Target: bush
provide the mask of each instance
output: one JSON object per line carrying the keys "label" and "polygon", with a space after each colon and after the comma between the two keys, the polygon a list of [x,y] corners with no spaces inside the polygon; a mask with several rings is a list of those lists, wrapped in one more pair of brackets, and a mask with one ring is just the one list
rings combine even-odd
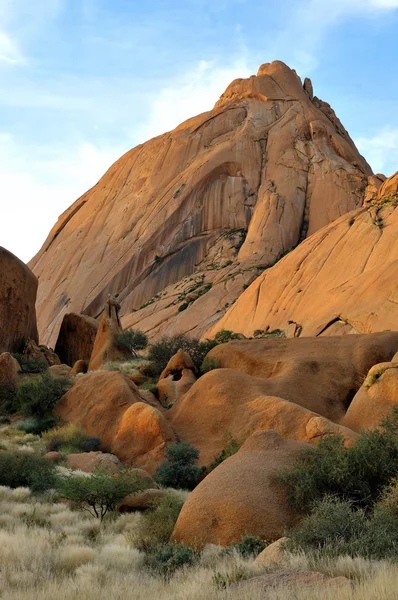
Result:
{"label": "bush", "polygon": [[195,559],[195,554],[191,547],[179,544],[167,543],[169,544],[160,545],[152,547],[147,553],[144,560],[144,565],[155,575],[159,575],[165,579],[172,577],[177,570],[185,566],[189,566],[193,564]]}
{"label": "bush", "polygon": [[268,543],[257,536],[242,536],[241,541],[238,543],[228,547],[223,552],[228,553],[235,551],[243,557],[246,558],[256,557],[264,550]]}
{"label": "bush", "polygon": [[0,485],[13,488],[24,487],[29,487],[34,492],[42,492],[54,487],[56,482],[55,469],[54,465],[44,457],[34,454],[30,454],[6,452],[0,452]]}
{"label": "bush", "polygon": [[239,338],[239,334],[237,334],[229,330],[222,329],[216,334],[214,339],[217,344],[221,344],[226,343],[234,339],[238,339]]}
{"label": "bush", "polygon": [[101,440],[96,437],[87,435],[82,431],[78,429],[72,424],[62,426],[52,429],[43,435],[47,451],[57,451],[70,454],[73,453],[89,452],[99,450]]}
{"label": "bush", "polygon": [[196,368],[199,372],[204,359],[210,350],[218,344],[214,341],[206,341],[200,342],[198,339],[190,338],[184,334],[179,334],[171,337],[164,336],[157,342],[149,346],[148,359],[151,364],[143,370],[144,374],[153,377],[158,377],[164,369],[169,361],[177,352],[180,349],[186,352],[191,356]]}
{"label": "bush", "polygon": [[398,557],[398,519],[390,514],[380,506],[375,508],[374,514],[368,516],[363,509],[355,509],[352,502],[331,497],[325,497],[316,504],[311,514],[303,519],[298,529],[289,533],[292,550],[315,551],[330,557],[336,557],[340,555],[359,556],[366,558],[380,559]]}
{"label": "bush", "polygon": [[214,460],[209,467],[209,471],[213,470],[220,464],[229,457],[235,454],[242,446],[243,442],[239,442],[232,437],[231,434],[228,434],[228,442],[226,447]]}
{"label": "bush", "polygon": [[129,352],[135,357],[137,357],[137,352],[146,348],[148,344],[148,338],[145,333],[139,330],[127,329],[119,334],[115,341],[116,345],[121,349]]}
{"label": "bush", "polygon": [[38,377],[26,379],[18,384],[13,403],[13,405],[17,411],[21,411],[25,416],[34,416],[42,418],[48,415],[58,401],[66,392],[71,387],[72,383],[68,378],[52,378],[48,373]]}
{"label": "bush", "polygon": [[382,422],[383,428],[362,432],[357,442],[350,448],[345,448],[341,437],[329,436],[321,439],[317,447],[305,449],[291,468],[279,474],[278,479],[286,488],[289,502],[299,512],[309,512],[314,504],[325,496],[332,495],[342,499],[349,500],[358,508],[371,509],[385,486],[395,477],[398,471],[398,411],[394,410],[391,417]]}
{"label": "bush", "polygon": [[71,500],[79,509],[84,510],[101,521],[109,511],[114,511],[119,503],[128,495],[145,489],[146,485],[144,480],[136,475],[127,470],[112,474],[103,469],[97,469],[95,472],[87,476],[77,475],[65,475],[58,478],[57,485],[57,489],[61,498]]}
{"label": "bush", "polygon": [[168,543],[178,517],[184,503],[184,501],[175,494],[170,493],[157,502],[154,509],[146,512],[139,524],[138,529],[133,538],[132,543],[136,545],[141,550],[147,551],[152,547]]}
{"label": "bush", "polygon": [[194,462],[199,458],[199,452],[188,443],[177,443],[168,447],[166,451],[166,461],[156,470],[155,480],[165,487],[171,487],[179,489],[193,489],[199,482],[202,478],[204,470],[203,468],[195,466]]}
{"label": "bush", "polygon": [[55,426],[57,422],[56,418],[50,416],[39,419],[35,417],[30,417],[24,420],[17,423],[16,428],[27,433],[39,435]]}
{"label": "bush", "polygon": [[28,374],[32,374],[43,373],[48,370],[49,366],[47,360],[43,357],[36,357],[26,358],[23,354],[15,353],[11,355],[19,362],[21,369],[22,373]]}
{"label": "bush", "polygon": [[202,364],[200,370],[202,374],[204,374],[212,370],[214,370],[220,368],[220,362],[215,358],[206,356]]}

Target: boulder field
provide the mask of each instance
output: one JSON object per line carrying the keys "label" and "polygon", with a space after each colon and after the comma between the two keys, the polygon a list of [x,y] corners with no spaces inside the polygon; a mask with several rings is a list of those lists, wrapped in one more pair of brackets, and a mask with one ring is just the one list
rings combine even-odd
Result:
{"label": "boulder field", "polygon": [[157,137],[129,151],[113,165],[97,184],[62,214],[39,252],[29,264],[39,280],[37,312],[41,341],[54,346],[65,313],[73,312],[98,317],[109,294],[118,295],[123,327],[138,326],[152,337],[182,331],[199,337],[221,318],[231,304],[264,268],[273,264],[282,254],[342,215],[361,206],[369,181],[372,189],[381,184],[356,148],[349,135],[329,105],[313,96],[312,85],[302,82],[295,71],[279,61],[261,65],[256,76],[234,81],[211,110],[181,124],[173,131]]}

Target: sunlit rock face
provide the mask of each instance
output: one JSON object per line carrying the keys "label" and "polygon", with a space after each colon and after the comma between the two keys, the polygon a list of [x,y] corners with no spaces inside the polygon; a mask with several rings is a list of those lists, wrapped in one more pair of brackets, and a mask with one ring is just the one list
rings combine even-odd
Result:
{"label": "sunlit rock face", "polygon": [[330,222],[361,205],[371,171],[329,105],[314,97],[310,80],[303,83],[294,71],[279,61],[261,66],[256,76],[234,81],[217,102],[213,110],[188,120],[175,129],[129,151],[115,163],[98,183],[62,214],[30,266],[39,279],[38,304],[38,322],[42,343],[54,344],[64,315],[71,312],[98,316],[109,294],[118,295],[123,327],[139,325],[152,337],[165,333],[188,331],[193,335],[201,335],[221,318],[247,285],[267,266],[271,265],[285,252]]}

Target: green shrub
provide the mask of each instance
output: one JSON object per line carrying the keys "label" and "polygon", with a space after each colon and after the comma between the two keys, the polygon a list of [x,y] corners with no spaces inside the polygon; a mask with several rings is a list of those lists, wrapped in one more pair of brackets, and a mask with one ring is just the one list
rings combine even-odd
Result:
{"label": "green shrub", "polygon": [[99,450],[101,440],[96,437],[88,435],[71,424],[70,424],[52,429],[43,435],[47,451],[57,451],[70,454],[95,451]]}
{"label": "green shrub", "polygon": [[141,389],[148,390],[156,396],[157,396],[157,387],[155,383],[147,382],[145,382],[139,386],[140,388]]}
{"label": "green shrub", "polygon": [[218,344],[214,341],[205,341],[201,342],[195,338],[190,338],[184,334],[179,334],[171,337],[164,336],[157,342],[149,346],[148,357],[147,357],[150,362],[149,366],[145,367],[144,374],[151,377],[158,377],[164,369],[169,361],[177,352],[180,349],[188,353],[191,357],[199,373],[199,371],[205,357],[211,349]]}
{"label": "green shrub", "polygon": [[293,550],[315,551],[330,557],[336,557],[341,555],[360,556],[370,559],[381,559],[398,557],[398,519],[389,513],[381,507],[375,507],[373,514],[368,515],[363,509],[355,509],[352,502],[331,497],[325,497],[314,506],[313,511],[303,519],[299,527],[295,530],[289,533],[290,545]]}
{"label": "green shrub", "polygon": [[179,568],[192,565],[195,559],[195,554],[192,548],[184,545],[169,543],[161,545],[154,546],[145,554],[144,564],[147,569],[155,575],[159,575],[165,579],[170,579]]}
{"label": "green shrub", "polygon": [[142,550],[147,551],[152,547],[161,544],[166,544],[169,540],[180,512],[184,503],[184,501],[174,493],[169,493],[163,498],[157,501],[153,509],[145,513],[139,523],[138,528],[133,535],[132,543]]}
{"label": "green shrub", "polygon": [[195,466],[194,462],[199,458],[199,452],[188,443],[177,443],[168,447],[166,451],[166,462],[162,463],[156,472],[155,479],[162,485],[166,487],[171,487],[179,489],[193,489],[199,482],[202,478],[204,470],[203,468]]}
{"label": "green shrub", "polygon": [[241,537],[241,541],[238,543],[228,547],[223,552],[228,553],[235,551],[243,557],[245,558],[256,557],[264,550],[268,543],[257,536],[252,536],[246,535]]}
{"label": "green shrub", "polygon": [[56,418],[50,416],[41,418],[33,417],[29,417],[24,420],[17,423],[16,428],[27,433],[39,435],[55,426],[57,422]]}
{"label": "green shrub", "polygon": [[255,338],[286,338],[286,334],[284,330],[278,329],[274,329],[276,330],[255,330],[253,334],[254,339]]}
{"label": "green shrub", "polygon": [[38,377],[25,379],[18,384],[15,396],[13,402],[15,408],[27,416],[34,416],[42,418],[48,415],[58,401],[66,392],[71,387],[72,383],[68,378],[53,378],[47,373]]}
{"label": "green shrub", "polygon": [[134,474],[130,470],[120,471],[115,474],[110,473],[104,469],[98,469],[89,476],[75,475],[69,475],[59,476],[57,482],[57,489],[61,498],[71,500],[79,509],[84,510],[101,521],[109,511],[114,511],[119,503],[128,495],[145,489],[147,485],[143,479]]}
{"label": "green shrub", "polygon": [[238,339],[239,338],[239,334],[237,334],[229,330],[221,329],[215,336],[215,340],[217,344],[221,344],[226,343],[234,339]]}
{"label": "green shrub", "polygon": [[314,503],[329,495],[352,501],[356,507],[367,510],[371,508],[384,488],[398,473],[398,411],[394,410],[391,417],[382,421],[382,428],[362,432],[357,442],[350,448],[345,448],[341,437],[329,436],[321,439],[317,447],[305,449],[291,468],[279,474],[278,479],[285,486],[290,503],[299,512],[309,512]]}
{"label": "green shrub", "polygon": [[31,488],[33,492],[42,492],[54,487],[56,482],[55,469],[54,465],[47,458],[34,454],[29,454],[14,452],[0,452],[0,485],[7,486],[12,488],[23,487],[27,487]]}
{"label": "green shrub", "polygon": [[36,357],[26,358],[23,354],[15,353],[11,355],[19,362],[21,369],[22,373],[28,374],[32,374],[43,373],[48,370],[49,366],[47,360],[43,357]]}
{"label": "green shrub", "polygon": [[146,348],[148,344],[148,338],[145,333],[139,330],[127,329],[119,334],[115,341],[116,345],[121,349],[131,353],[135,357],[137,357],[137,352]]}
{"label": "green shrub", "polygon": [[228,441],[227,445],[224,450],[221,451],[219,455],[215,457],[214,461],[209,465],[209,471],[213,470],[220,464],[229,457],[235,454],[242,446],[243,442],[239,442],[232,437],[231,434],[228,434]]}
{"label": "green shrub", "polygon": [[181,304],[178,309],[178,312],[181,312],[185,310],[189,307],[190,303],[186,302],[182,304]]}
{"label": "green shrub", "polygon": [[204,374],[212,370],[214,370],[220,368],[220,361],[215,358],[206,356],[204,359],[200,370],[202,374]]}

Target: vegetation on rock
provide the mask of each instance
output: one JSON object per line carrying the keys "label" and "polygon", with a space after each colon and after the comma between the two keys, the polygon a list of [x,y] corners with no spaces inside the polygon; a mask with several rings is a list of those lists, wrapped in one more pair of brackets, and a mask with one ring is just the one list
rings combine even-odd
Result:
{"label": "vegetation on rock", "polygon": [[166,461],[157,469],[156,476],[156,480],[165,487],[173,487],[179,489],[193,489],[203,477],[204,469],[193,465],[199,456],[199,452],[188,443],[177,443],[168,447],[166,451]]}

